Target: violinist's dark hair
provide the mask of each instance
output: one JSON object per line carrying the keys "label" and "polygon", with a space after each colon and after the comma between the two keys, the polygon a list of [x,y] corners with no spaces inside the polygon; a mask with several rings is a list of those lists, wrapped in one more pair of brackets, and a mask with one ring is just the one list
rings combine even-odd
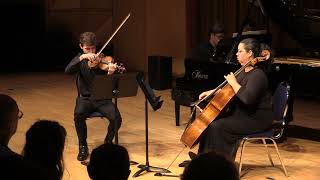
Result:
{"label": "violinist's dark hair", "polygon": [[88,45],[90,46],[95,45],[97,44],[96,35],[92,32],[84,32],[80,35],[79,42],[82,45],[86,44],[84,45]]}

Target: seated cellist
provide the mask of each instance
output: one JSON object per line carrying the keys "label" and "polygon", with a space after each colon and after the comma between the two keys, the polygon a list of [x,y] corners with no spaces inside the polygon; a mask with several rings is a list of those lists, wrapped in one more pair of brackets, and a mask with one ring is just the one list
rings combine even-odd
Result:
{"label": "seated cellist", "polygon": [[[233,107],[230,114],[228,116],[222,117],[212,122],[203,133],[201,137],[198,153],[203,153],[211,151],[222,153],[234,160],[239,143],[239,141],[246,135],[264,130],[271,126],[272,122],[272,117],[271,96],[268,90],[268,79],[265,70],[266,64],[258,63],[253,66],[246,67],[240,74],[236,76],[232,73],[224,76],[229,85],[231,86],[235,93],[235,97],[228,108]],[[249,38],[241,41],[238,46],[238,50],[236,54],[238,62],[243,66],[249,61],[260,55],[260,44],[256,39]],[[198,98],[202,99],[214,91],[212,90],[201,93]]]}

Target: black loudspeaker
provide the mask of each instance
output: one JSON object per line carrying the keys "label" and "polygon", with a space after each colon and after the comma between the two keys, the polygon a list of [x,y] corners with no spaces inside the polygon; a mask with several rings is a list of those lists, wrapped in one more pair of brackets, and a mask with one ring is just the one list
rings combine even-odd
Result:
{"label": "black loudspeaker", "polygon": [[148,56],[148,80],[151,87],[152,88],[157,90],[161,90],[170,89],[172,85],[172,57],[158,56]]}

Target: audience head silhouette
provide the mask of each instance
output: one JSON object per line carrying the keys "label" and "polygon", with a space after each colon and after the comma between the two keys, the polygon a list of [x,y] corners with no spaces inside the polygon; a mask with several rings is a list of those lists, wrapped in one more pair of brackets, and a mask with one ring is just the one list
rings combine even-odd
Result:
{"label": "audience head silhouette", "polygon": [[91,155],[89,164],[87,168],[90,178],[94,180],[106,180],[110,179],[115,180],[127,180],[130,173],[130,165],[128,151],[123,147],[118,145],[107,143],[109,144],[103,144],[93,150]]}
{"label": "audience head silhouette", "polygon": [[0,94],[0,144],[4,146],[7,146],[9,141],[16,131],[18,122],[18,119],[22,118],[22,113],[19,109],[17,104],[15,100],[9,96],[4,94]]}
{"label": "audience head silhouette", "polygon": [[205,153],[198,156],[194,159],[191,162],[185,169],[181,178],[183,180],[236,180],[240,180],[239,175],[237,169],[234,164],[233,162],[232,162],[224,156],[220,154],[218,154],[214,152],[208,152],[210,153]]}
{"label": "audience head silhouette", "polygon": [[64,168],[63,159],[63,152],[65,143],[66,133],[66,129],[57,122],[48,120],[39,120],[30,127],[26,134],[26,143],[24,147],[23,152],[24,158],[38,164],[52,172],[54,176],[58,177],[58,180],[62,178]]}
{"label": "audience head silhouette", "polygon": [[26,179],[39,180],[45,179],[52,180],[57,180],[48,175],[48,173],[40,166],[35,165],[33,162],[25,160],[21,155],[16,153],[9,148],[8,144],[11,138],[15,133],[17,129],[18,120],[22,118],[23,114],[20,110],[15,100],[8,95],[0,94],[0,163],[0,168],[1,170],[0,179],[6,179],[15,180]]}

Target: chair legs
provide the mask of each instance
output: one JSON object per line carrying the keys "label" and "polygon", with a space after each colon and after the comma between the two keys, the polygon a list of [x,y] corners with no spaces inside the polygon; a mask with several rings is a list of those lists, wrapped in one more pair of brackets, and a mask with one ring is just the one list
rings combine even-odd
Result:
{"label": "chair legs", "polygon": [[269,160],[272,166],[274,166],[274,164],[272,160],[270,152],[267,144],[266,143],[265,139],[263,138],[261,139],[267,151]]}
{"label": "chair legs", "polygon": [[242,155],[244,151],[247,139],[243,139],[241,142],[240,146],[241,148],[240,155],[239,168],[238,172],[239,170],[239,176],[241,176],[242,164]]}
{"label": "chair legs", "polygon": [[241,149],[240,153],[239,168],[239,174],[241,177],[242,163],[243,159],[242,157],[244,153],[247,142],[247,141],[252,140],[262,140],[263,143],[265,148],[266,148],[268,155],[268,157],[272,166],[274,166],[274,164],[271,157],[270,151],[267,144],[266,143],[266,139],[268,139],[272,141],[273,145],[274,146],[283,169],[285,176],[288,176],[288,174],[285,166],[282,159],[276,143],[273,139],[269,138],[244,138],[241,143],[240,145]]}
{"label": "chair legs", "polygon": [[283,169],[286,176],[288,176],[288,174],[285,166],[282,159],[279,151],[276,143],[275,140],[274,140],[270,138],[271,142],[272,141],[277,153],[279,159],[281,163]]}

